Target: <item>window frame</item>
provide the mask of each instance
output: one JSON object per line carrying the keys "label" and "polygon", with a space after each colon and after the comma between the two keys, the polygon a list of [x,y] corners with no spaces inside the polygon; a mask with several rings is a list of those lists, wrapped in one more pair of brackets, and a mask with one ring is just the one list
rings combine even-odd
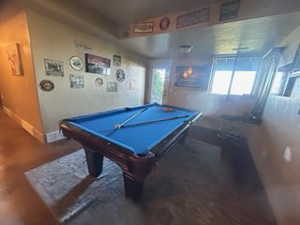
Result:
{"label": "window frame", "polygon": [[[234,76],[236,71],[234,68],[232,71],[230,81],[227,93],[225,94],[214,93],[212,92],[214,77],[215,79],[215,67],[216,63],[215,63],[217,59],[232,59],[236,61],[239,58],[257,58],[259,59],[261,57],[253,56],[248,56],[230,55],[216,55],[218,56],[213,56],[213,60],[210,77],[209,83],[209,87],[208,89],[210,94],[228,96],[244,96],[245,94],[243,95],[241,95],[231,94],[232,86],[234,80]],[[259,71],[259,65],[261,64],[258,64],[258,67],[255,76],[251,91],[251,93],[245,95],[248,96],[253,96],[255,92],[257,80],[258,79],[257,75]]]}

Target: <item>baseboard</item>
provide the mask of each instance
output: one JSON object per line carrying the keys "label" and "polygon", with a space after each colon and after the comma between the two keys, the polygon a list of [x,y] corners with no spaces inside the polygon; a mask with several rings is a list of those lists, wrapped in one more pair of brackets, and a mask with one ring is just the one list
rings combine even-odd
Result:
{"label": "baseboard", "polygon": [[46,142],[49,143],[55,142],[61,140],[65,139],[64,135],[59,130],[52,132],[48,133],[44,136],[46,136]]}
{"label": "baseboard", "polygon": [[11,110],[4,106],[3,107],[3,112],[4,112],[11,118],[19,124],[21,125],[21,127],[34,137],[38,139],[40,142],[45,143],[45,138],[44,134],[39,131],[33,126],[29,123],[21,118],[21,117]]}

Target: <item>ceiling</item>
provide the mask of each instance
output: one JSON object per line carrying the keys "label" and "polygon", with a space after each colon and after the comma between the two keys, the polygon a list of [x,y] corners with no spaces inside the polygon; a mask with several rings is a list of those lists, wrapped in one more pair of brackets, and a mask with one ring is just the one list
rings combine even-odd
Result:
{"label": "ceiling", "polygon": [[[148,17],[160,16],[169,13],[192,9],[227,0],[108,0],[32,0],[28,1],[34,6],[40,6],[34,9],[42,12],[42,9],[46,10],[45,14],[56,17],[81,30],[98,36],[139,55],[150,58],[166,58],[178,56],[178,46],[182,44],[190,44],[194,46],[191,56],[196,57],[205,57],[217,54],[232,54],[237,52],[232,49],[241,47],[246,49],[243,53],[262,55],[272,47],[277,44],[286,36],[300,25],[300,12],[288,13],[284,11],[300,10],[300,4],[299,0],[253,0],[243,0],[243,6],[240,13],[242,16],[239,21],[205,27],[179,31],[169,33],[143,37],[126,39],[119,39],[117,35],[119,28],[127,29],[129,23],[137,22]],[[275,16],[269,16],[261,17],[264,15],[277,15]],[[254,19],[248,18],[259,17]]]}
{"label": "ceiling", "polygon": [[282,15],[252,19],[216,25],[210,27],[193,29],[166,34],[120,40],[121,44],[129,49],[147,57],[154,58],[164,58],[177,56],[179,54],[178,50],[178,46],[182,44],[189,44],[194,46],[191,56],[200,57],[210,56],[216,54],[232,54],[236,52],[235,48],[249,48],[241,53],[256,54],[261,55],[277,44],[286,36],[300,25],[300,12]]}
{"label": "ceiling", "polygon": [[172,13],[180,11],[189,10],[203,6],[207,6],[220,1],[221,0],[75,0],[78,5],[82,8],[85,8],[96,11],[108,20],[118,25],[127,27],[130,23],[134,23],[143,19],[150,17],[154,17],[163,15],[168,13]]}

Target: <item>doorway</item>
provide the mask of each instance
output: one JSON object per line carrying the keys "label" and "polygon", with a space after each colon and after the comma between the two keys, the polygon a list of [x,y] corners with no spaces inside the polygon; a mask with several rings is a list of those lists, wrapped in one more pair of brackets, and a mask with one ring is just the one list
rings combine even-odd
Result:
{"label": "doorway", "polygon": [[151,95],[151,103],[157,102],[156,103],[162,104],[165,96],[165,92],[166,76],[166,69],[164,68],[154,68],[152,71],[152,76]]}

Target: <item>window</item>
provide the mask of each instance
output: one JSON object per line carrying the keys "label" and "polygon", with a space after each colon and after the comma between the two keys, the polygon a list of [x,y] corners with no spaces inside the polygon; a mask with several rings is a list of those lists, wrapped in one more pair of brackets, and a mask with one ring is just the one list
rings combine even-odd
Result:
{"label": "window", "polygon": [[255,81],[259,60],[257,57],[246,57],[236,58],[236,56],[232,56],[230,57],[216,57],[214,60],[212,75],[211,89],[211,93],[217,94],[228,95],[251,95]]}

